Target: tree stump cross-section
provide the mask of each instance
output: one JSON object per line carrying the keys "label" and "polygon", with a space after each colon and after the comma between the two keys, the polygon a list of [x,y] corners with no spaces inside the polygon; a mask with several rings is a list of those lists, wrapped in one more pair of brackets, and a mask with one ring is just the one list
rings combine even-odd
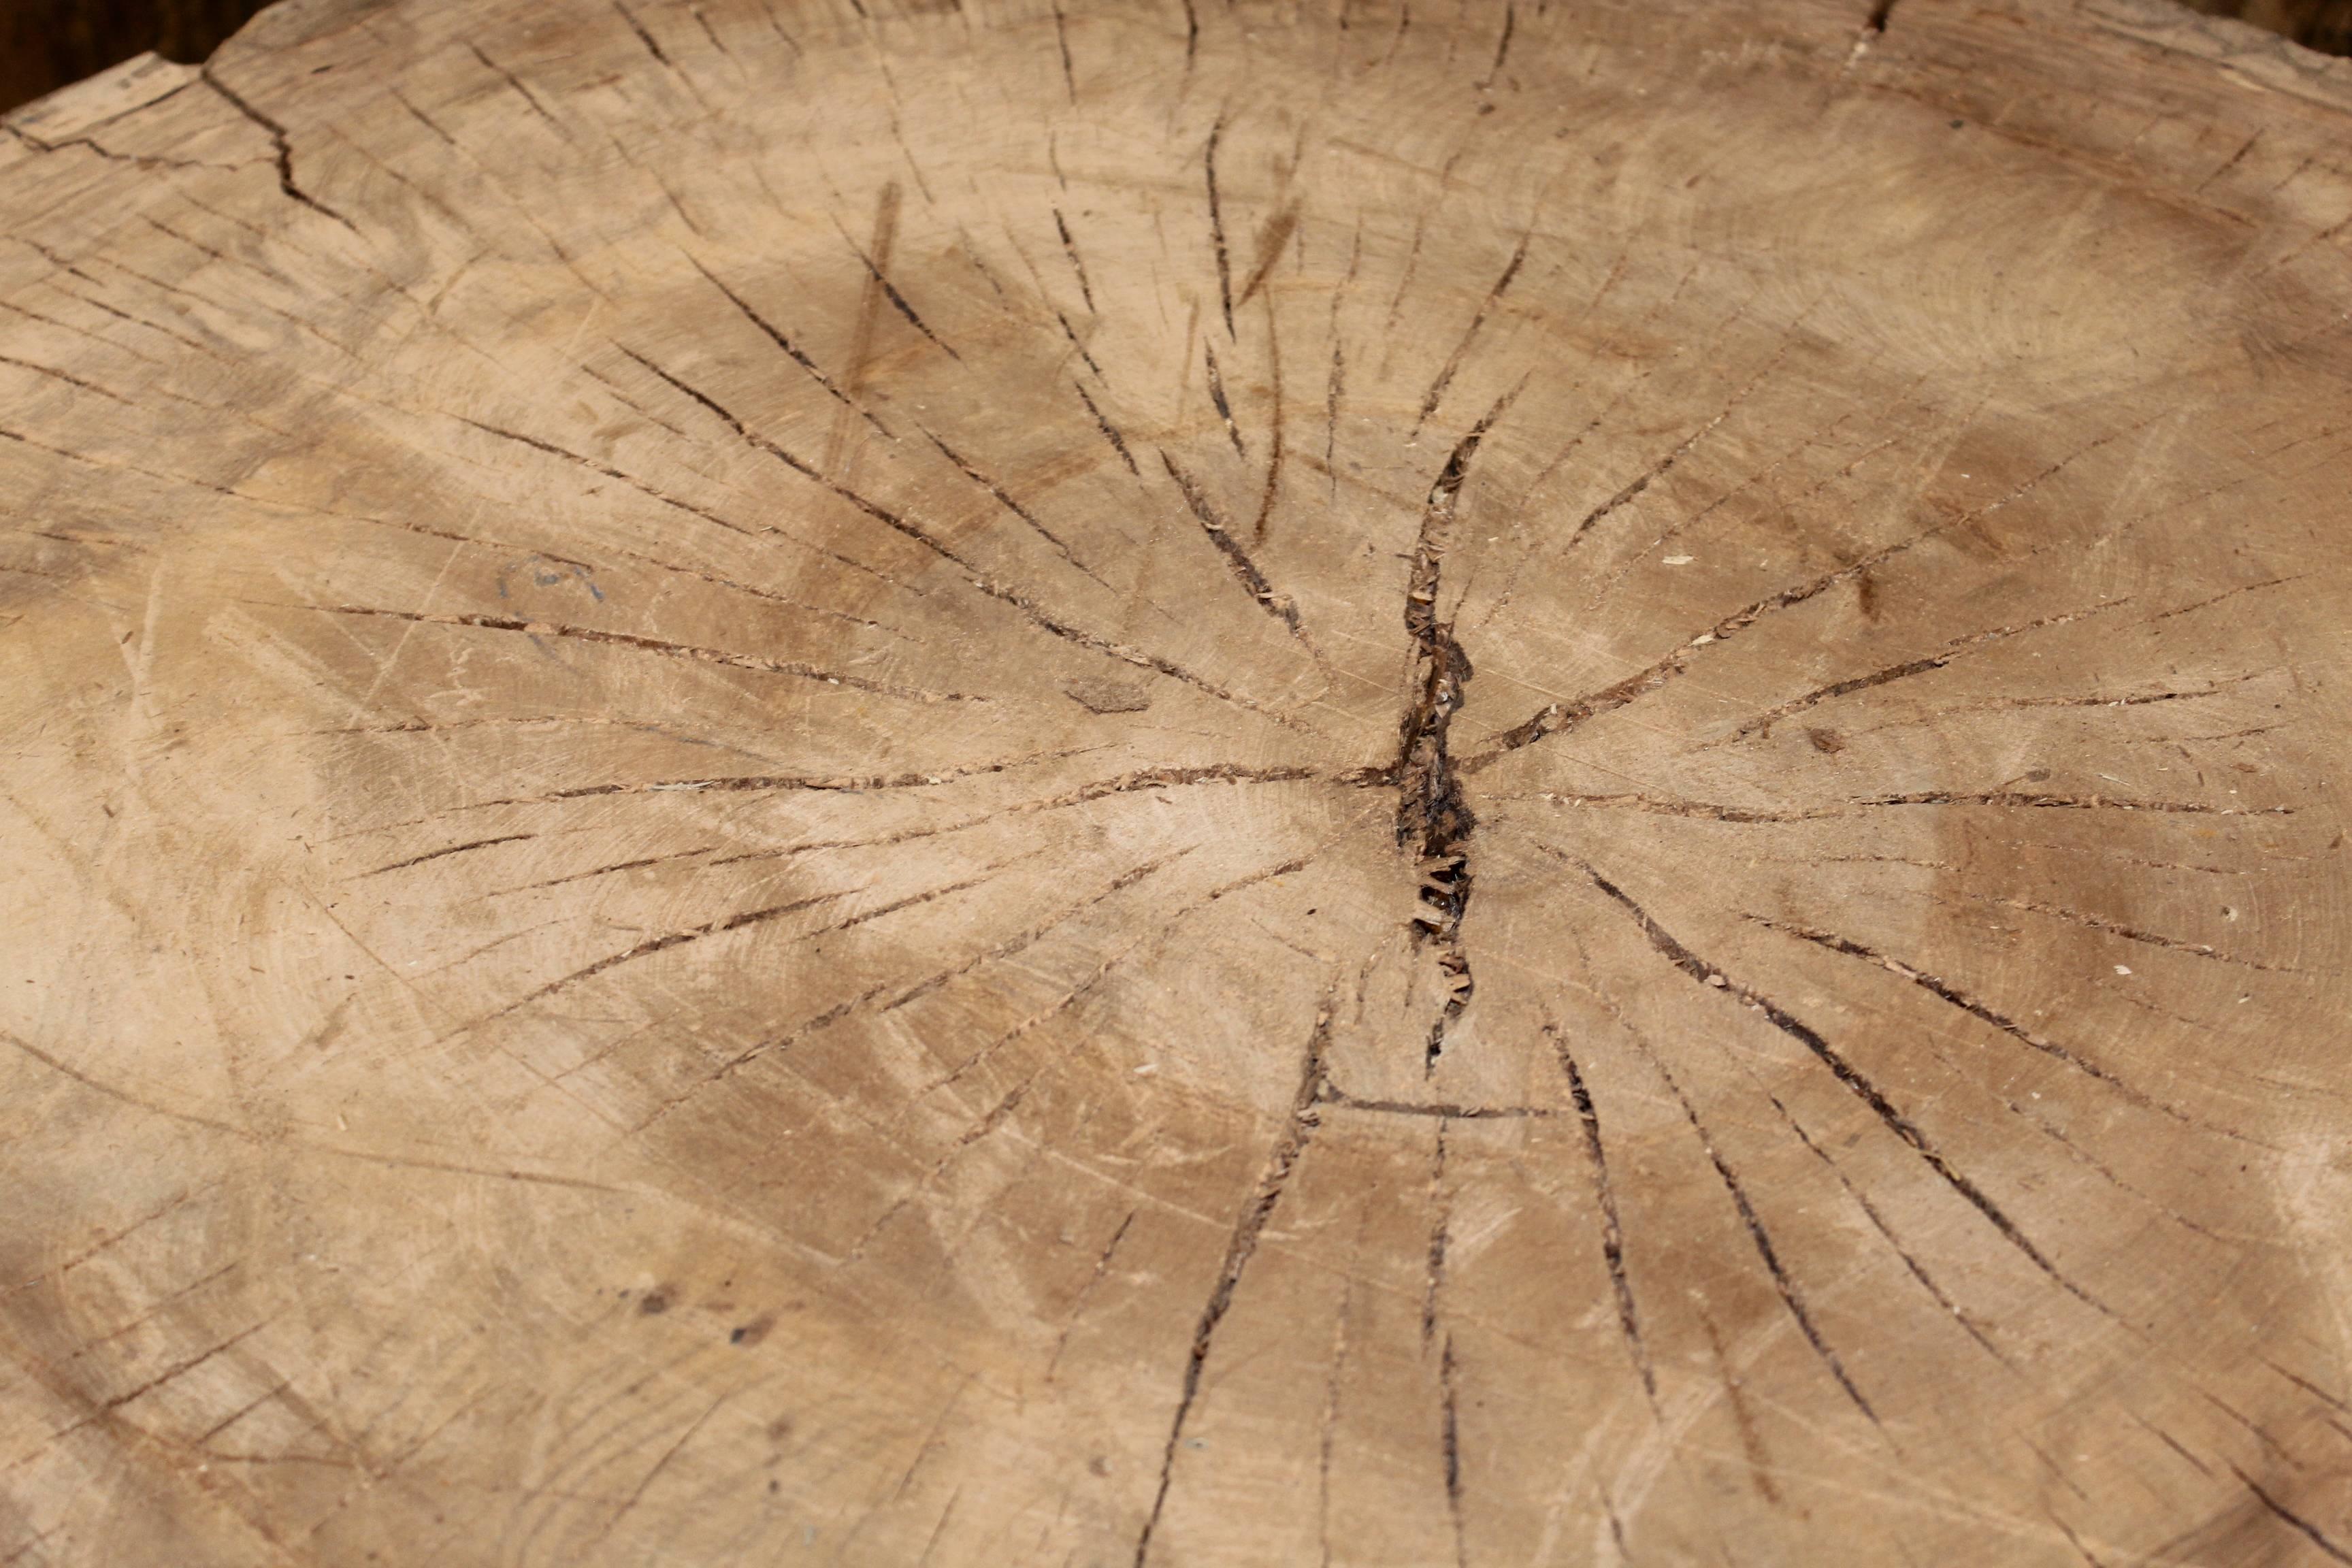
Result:
{"label": "tree stump cross-section", "polygon": [[198,68],[141,60],[17,112],[0,139],[0,1560],[13,1563],[2074,1564],[2352,1563],[2352,890],[2337,775],[2351,750],[2352,68],[2149,0],[1659,1],[1128,0],[285,0]]}

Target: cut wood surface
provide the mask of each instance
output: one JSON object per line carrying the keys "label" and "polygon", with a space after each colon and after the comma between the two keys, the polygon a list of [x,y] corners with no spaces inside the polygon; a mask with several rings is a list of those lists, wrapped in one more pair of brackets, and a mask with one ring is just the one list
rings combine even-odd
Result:
{"label": "cut wood surface", "polygon": [[197,70],[149,58],[27,108],[0,140],[0,1563],[65,1564],[2200,1564],[2352,1563],[2352,879],[2337,775],[2352,749],[2352,70],[2243,28],[2128,0],[1649,5],[802,0],[288,0]]}

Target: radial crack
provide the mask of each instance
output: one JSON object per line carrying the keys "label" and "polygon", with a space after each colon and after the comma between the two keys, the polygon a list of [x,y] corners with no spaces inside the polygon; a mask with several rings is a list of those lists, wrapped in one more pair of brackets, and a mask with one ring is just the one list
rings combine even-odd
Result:
{"label": "radial crack", "polygon": [[1426,1039],[1424,1069],[1434,1070],[1447,1028],[1467,1005],[1475,985],[1460,931],[1472,889],[1467,847],[1475,825],[1447,744],[1451,717],[1461,705],[1473,668],[1448,620],[1440,620],[1437,605],[1461,488],[1479,443],[1510,400],[1507,394],[1456,445],[1429,493],[1412,563],[1404,608],[1404,624],[1416,649],[1415,698],[1403,718],[1399,757],[1393,770],[1400,792],[1396,833],[1399,844],[1416,857],[1420,908],[1412,919],[1416,943],[1438,947],[1438,966],[1446,978],[1447,995]]}
{"label": "radial crack", "polygon": [[1381,1114],[1420,1117],[1439,1120],[1548,1119],[1559,1114],[1555,1108],[1537,1105],[1476,1105],[1443,1102],[1426,1102],[1360,1098],[1328,1082],[1318,1102],[1352,1110]]}
{"label": "radial crack", "polygon": [[490,1023],[568,986],[628,963],[677,947],[765,922],[853,895],[860,889],[849,889],[822,893],[722,918],[642,941],[627,949],[613,952],[545,984],[482,1016],[478,1023]]}
{"label": "radial crack", "polygon": [[1610,999],[1603,1003],[1665,1083],[1735,1207],[1759,1257],[1789,1313],[1819,1359],[1854,1405],[1873,1425],[1879,1425],[1878,1416],[1813,1319],[1796,1281],[1788,1269],[1738,1176],[1718,1149],[1685,1090],[1663,1061],[1632,1028]]}
{"label": "radial crack", "polygon": [[1299,721],[1212,682],[1172,661],[1080,629],[1051,615],[1023,592],[990,578],[976,563],[916,521],[831,479],[815,465],[749,427],[743,420],[712,396],[625,347],[623,352],[656,376],[723,421],[740,438],[955,567],[973,589],[1014,609],[1032,625],[1052,636],[1139,667],[1149,668],[1294,731],[1307,728]]}
{"label": "radial crack", "polygon": [[1732,639],[1767,615],[1798,605],[1909,549],[1929,535],[1925,531],[1873,552],[1810,581],[1759,598],[1714,624],[1650,666],[1605,689],[1570,701],[1550,703],[1519,725],[1490,738],[1487,750],[1465,762],[1465,771],[1479,771],[1507,752],[1531,744],[1627,705],[1682,675],[1701,650]]}
{"label": "radial crack", "polygon": [[1236,1220],[1216,1280],[1198,1321],[1184,1371],[1181,1391],[1171,1425],[1154,1499],[1139,1532],[1133,1559],[1135,1568],[1145,1568],[1171,1487],[1179,1446],[1196,1399],[1216,1331],[1227,1313],[1251,1258],[1316,1126],[1316,1102],[1325,1082],[1330,1014],[1328,1007],[1318,1010],[1307,1044],[1302,1071],[1286,1122],[1272,1146],[1254,1195]]}
{"label": "radial crack", "polygon": [[1099,584],[1101,580],[1074,554],[1066,542],[1050,530],[991,477],[934,434],[926,429],[925,434],[935,447],[970,480],[986,492],[1042,538],[1076,568]]}
{"label": "radial crack", "polygon": [[1089,314],[1097,313],[1088,275],[1064,216],[1057,208],[1051,210],[1065,251],[1079,284]]}
{"label": "radial crack", "polygon": [[2034,630],[2063,626],[2131,603],[2129,595],[2090,607],[1992,628],[1952,638],[1938,653],[1896,663],[1864,675],[1824,684],[1759,714],[1740,725],[1729,738],[1738,742],[1759,733],[1768,734],[1776,722],[1825,701],[1942,668],[1980,648]]}
{"label": "radial crack", "polygon": [[1130,450],[1119,431],[1105,416],[1098,406],[1082,385],[1073,387],[1101,433],[1112,447],[1131,474],[1139,478],[1139,472]]}
{"label": "radial crack", "polygon": [[898,206],[897,185],[886,186],[881,203],[886,215],[879,227],[877,242],[871,252],[857,244],[844,229],[841,234],[896,311],[925,338],[951,359],[961,363],[961,355],[931,330],[886,273],[891,239],[895,237]]}
{"label": "radial crack", "polygon": [[[1415,435],[1433,415],[1486,321],[1510,287],[1525,262],[1529,239],[1523,236],[1498,279],[1481,303],[1465,331],[1428,389],[1412,428]],[[1508,37],[1507,22],[1506,47]]]}
{"label": "radial crack", "polygon": [[1836,952],[1876,965],[1906,980],[1949,1005],[2011,1037],[2026,1046],[2108,1086],[2136,1104],[2162,1111],[2190,1125],[2198,1125],[2191,1117],[2159,1102],[2105,1068],[2056,1043],[2048,1040],[1937,976],[1835,933],[1751,915],[1745,917],[1759,925]]}
{"label": "radial crack", "polygon": [[289,135],[282,124],[265,113],[224,83],[207,64],[199,68],[202,79],[247,119],[264,131],[272,141],[279,188],[285,196],[327,217],[356,234],[359,230],[346,216],[309,195],[295,180]]}
{"label": "radial crack", "polygon": [[1238,458],[1247,461],[1247,453],[1224,388],[1221,370],[1212,345],[1204,340],[1203,344],[1208,391],[1213,405],[1226,430]]}
{"label": "radial crack", "polygon": [[1233,574],[1253,599],[1269,615],[1283,622],[1295,637],[1305,637],[1296,601],[1289,595],[1278,593],[1234,535],[1231,521],[1223,516],[1192,478],[1162,451],[1162,463],[1210,540],[1224,557]]}
{"label": "radial crack", "polygon": [[1884,1125],[1922,1159],[1948,1186],[1977,1210],[2012,1247],[2070,1295],[2105,1314],[2112,1311],[2065,1277],[1991,1198],[1958,1170],[1925,1133],[1819,1033],[1759,993],[1722,973],[1675,939],[1628,895],[1589,866],[1580,866],[1596,889],[1633,917],[1654,949],[1697,982],[1736,998],[1765,1017],[1776,1028],[1805,1047],[1847,1090],[1867,1106]]}
{"label": "radial crack", "polygon": [[866,408],[850,398],[789,335],[757,311],[751,304],[694,257],[688,255],[689,263],[745,317],[836,401],[855,410],[887,438],[897,439]]}
{"label": "radial crack", "polygon": [[1817,1142],[1778,1097],[1766,1090],[1765,1097],[1798,1140],[1823,1163],[1930,1298],[1989,1354],[2006,1366],[2014,1366],[1995,1346],[1983,1330],[1950,1298],[1914,1254],[1905,1245],[1876,1205],[1847,1174],[1829,1151]]}
{"label": "radial crack", "polygon": [[2310,1521],[2288,1508],[2232,1462],[2229,1468],[2267,1510],[2295,1530],[2329,1558],[2339,1563],[2352,1564],[2352,1554],[2326,1535]]}
{"label": "radial crack", "polygon": [[1460,1459],[1458,1370],[1452,1334],[1447,1335],[1442,1346],[1439,1373],[1442,1399],[1442,1447],[1445,1488],[1454,1542],[1456,1565],[1467,1564],[1466,1536]]}
{"label": "radial crack", "polygon": [[1603,1255],[1612,1280],[1622,1331],[1643,1384],[1654,1410],[1657,1399],[1654,1367],[1640,1329],[1637,1310],[1624,1260],[1622,1227],[1606,1157],[1596,1104],[1563,1036],[1549,1022],[1543,1026],[1569,1082],[1571,1098],[1582,1124],[1587,1152],[1593,1171],[1596,1196],[1602,1221]]}
{"label": "radial crack", "polygon": [[987,698],[971,693],[938,692],[841,673],[803,662],[572,625],[482,614],[435,613],[374,606],[335,605],[310,606],[326,614],[387,618],[414,624],[520,633],[534,637],[555,637],[604,645],[670,658],[798,678],[924,703],[988,701]]}
{"label": "radial crack", "polygon": [[[1208,209],[1222,311],[1230,339],[1235,337],[1229,248],[1223,226],[1216,168],[1217,149],[1224,130],[1224,121],[1220,119],[1208,138],[1202,157]],[[1188,66],[1191,58],[1191,43],[1188,37]]]}

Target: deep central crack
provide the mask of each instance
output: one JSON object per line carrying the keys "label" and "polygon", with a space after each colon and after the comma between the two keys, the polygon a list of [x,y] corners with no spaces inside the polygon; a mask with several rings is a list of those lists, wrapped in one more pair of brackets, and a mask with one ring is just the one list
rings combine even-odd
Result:
{"label": "deep central crack", "polygon": [[1475,825],[1447,744],[1451,718],[1461,705],[1474,668],[1454,635],[1453,623],[1438,616],[1443,563],[1451,541],[1459,491],[1477,445],[1504,405],[1498,403],[1456,446],[1429,494],[1412,561],[1404,609],[1405,626],[1417,649],[1413,700],[1402,720],[1401,751],[1394,772],[1400,793],[1396,834],[1401,846],[1414,856],[1420,881],[1413,928],[1416,943],[1437,948],[1437,964],[1445,980],[1445,997],[1426,1040],[1425,1069],[1433,1069],[1444,1048],[1446,1031],[1465,1007],[1475,986],[1460,931],[1473,887],[1467,847]]}

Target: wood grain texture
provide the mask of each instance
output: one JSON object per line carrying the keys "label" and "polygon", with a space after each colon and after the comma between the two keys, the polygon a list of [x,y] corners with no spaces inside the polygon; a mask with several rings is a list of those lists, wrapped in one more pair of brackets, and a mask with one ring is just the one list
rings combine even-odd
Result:
{"label": "wood grain texture", "polygon": [[0,1562],[10,1563],[2292,1564],[2352,1562],[2352,1095],[2347,1095],[2347,493],[2352,493],[2352,71],[2229,25],[2128,0],[1650,5],[797,0],[287,0],[198,71],[149,60],[27,109],[0,154]]}

